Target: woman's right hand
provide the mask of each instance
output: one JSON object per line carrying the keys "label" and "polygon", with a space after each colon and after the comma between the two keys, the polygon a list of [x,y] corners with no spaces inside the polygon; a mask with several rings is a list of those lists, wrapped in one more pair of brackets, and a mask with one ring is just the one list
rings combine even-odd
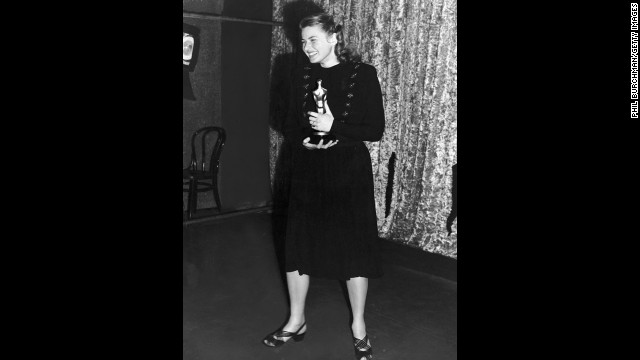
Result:
{"label": "woman's right hand", "polygon": [[329,141],[326,145],[324,144],[322,138],[318,144],[311,144],[309,143],[310,139],[310,137],[308,137],[303,140],[303,146],[308,149],[310,150],[321,149],[327,149],[335,145],[340,140],[333,140]]}

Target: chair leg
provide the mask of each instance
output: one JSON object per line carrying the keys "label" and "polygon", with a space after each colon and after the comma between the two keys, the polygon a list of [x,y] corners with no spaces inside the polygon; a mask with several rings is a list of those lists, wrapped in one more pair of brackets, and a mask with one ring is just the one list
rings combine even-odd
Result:
{"label": "chair leg", "polygon": [[219,212],[222,212],[221,203],[218,191],[217,183],[218,182],[214,180],[212,188],[215,201]]}
{"label": "chair leg", "polygon": [[197,189],[198,189],[197,181],[194,181],[193,193],[193,197],[192,206],[193,206],[192,213],[194,215],[196,214],[198,206],[198,193]]}
{"label": "chair leg", "polygon": [[196,210],[197,204],[197,190],[196,186],[197,186],[195,179],[191,178],[189,184],[188,206],[188,219],[190,220],[193,216]]}

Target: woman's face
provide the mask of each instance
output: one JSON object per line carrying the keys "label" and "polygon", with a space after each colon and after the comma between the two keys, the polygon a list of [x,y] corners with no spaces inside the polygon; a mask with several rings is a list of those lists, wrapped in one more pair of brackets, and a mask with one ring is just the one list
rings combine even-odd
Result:
{"label": "woman's face", "polygon": [[334,49],[337,42],[335,34],[330,35],[321,28],[321,25],[315,25],[303,28],[301,33],[302,41],[302,49],[308,57],[311,63],[316,63],[327,64],[333,62],[333,60],[337,61],[337,57],[335,54]]}

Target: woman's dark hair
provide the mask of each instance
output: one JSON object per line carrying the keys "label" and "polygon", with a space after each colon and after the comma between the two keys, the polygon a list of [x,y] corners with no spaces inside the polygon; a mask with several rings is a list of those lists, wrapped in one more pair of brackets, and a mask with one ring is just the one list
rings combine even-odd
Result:
{"label": "woman's dark hair", "polygon": [[300,29],[321,24],[321,29],[330,35],[336,33],[337,43],[334,50],[337,57],[340,62],[359,62],[362,58],[354,49],[347,47],[344,40],[343,29],[342,25],[336,25],[332,16],[325,13],[321,13],[308,16],[302,19],[299,24]]}

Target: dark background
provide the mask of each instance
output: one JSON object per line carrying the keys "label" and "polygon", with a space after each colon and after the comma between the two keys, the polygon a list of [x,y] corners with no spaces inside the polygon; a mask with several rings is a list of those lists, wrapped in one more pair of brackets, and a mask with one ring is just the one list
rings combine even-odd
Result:
{"label": "dark background", "polygon": [[[271,203],[271,194],[269,174],[269,135],[268,131],[269,97],[269,82],[272,26],[246,22],[200,19],[184,17],[183,22],[201,28],[201,46],[196,69],[189,75],[196,100],[183,99],[183,168],[189,164],[191,133],[204,126],[220,126],[226,130],[227,140],[221,157],[219,177],[219,191],[224,212],[265,206]],[[183,1],[183,11],[193,13],[205,13],[245,19],[271,21],[272,0],[244,0],[226,1],[211,1]],[[211,208],[215,207],[211,191],[198,196],[198,208]],[[182,197],[186,205],[187,199],[186,192]]]}

